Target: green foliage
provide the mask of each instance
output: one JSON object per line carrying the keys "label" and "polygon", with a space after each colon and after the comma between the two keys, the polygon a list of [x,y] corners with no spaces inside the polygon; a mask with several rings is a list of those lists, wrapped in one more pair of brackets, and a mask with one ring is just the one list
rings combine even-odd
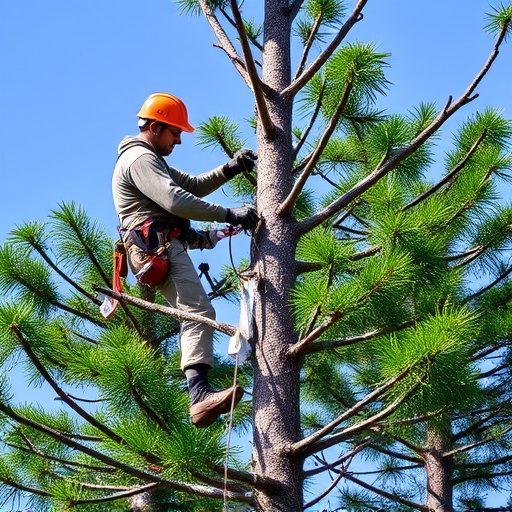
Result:
{"label": "green foliage", "polygon": [[325,40],[328,32],[322,32],[322,27],[329,28],[336,28],[342,23],[346,9],[341,0],[308,0],[302,10],[302,15],[295,25],[295,32],[301,40],[304,45],[312,38],[321,42]]}
{"label": "green foliage", "polygon": [[512,30],[512,6],[510,5],[507,6],[502,3],[497,7],[491,6],[492,12],[488,14],[488,18],[489,22],[485,28],[487,32],[493,35],[497,35],[501,30],[505,29],[505,37],[510,37]]}
{"label": "green foliage", "polygon": [[[201,15],[202,11],[200,3],[198,0],[175,0],[175,2],[179,7],[182,14],[187,15]],[[229,0],[206,0],[205,4],[213,11],[218,8],[223,8],[227,6]]]}
{"label": "green foliage", "polygon": [[237,151],[242,149],[245,143],[241,138],[239,132],[239,124],[223,116],[211,116],[208,120],[201,122],[197,129],[198,136],[197,140],[197,144],[207,147],[220,147],[231,159]]}

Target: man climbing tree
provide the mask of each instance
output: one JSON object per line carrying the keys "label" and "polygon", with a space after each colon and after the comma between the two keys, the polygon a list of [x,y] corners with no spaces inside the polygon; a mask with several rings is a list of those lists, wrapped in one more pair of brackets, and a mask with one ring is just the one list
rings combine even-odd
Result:
{"label": "man climbing tree", "polygon": [[[258,173],[240,173],[228,182],[232,192],[256,205],[260,224],[254,235],[250,263],[256,294],[252,359],[238,374],[242,386],[252,391],[252,401],[241,401],[234,413],[233,427],[252,429],[250,458],[227,448],[232,422],[213,421],[206,431],[192,426],[177,375],[179,370],[166,319],[186,314],[164,306],[159,293],[153,302],[141,299],[137,287],[127,283],[127,294],[109,290],[111,265],[102,237],[84,219],[83,213],[67,206],[53,213],[49,226],[30,225],[16,229],[3,249],[0,284],[6,297],[0,312],[4,367],[20,356],[37,377],[46,380],[71,412],[49,412],[12,402],[6,381],[1,383],[0,409],[2,434],[7,443],[0,470],[3,489],[30,493],[42,508],[52,503],[98,511],[109,502],[127,506],[127,500],[148,496],[143,506],[193,511],[252,510],[259,512],[299,512],[316,506],[347,481],[381,497],[383,501],[338,503],[350,510],[389,508],[442,512],[455,511],[453,490],[467,478],[483,475],[493,484],[510,475],[511,416],[506,393],[510,393],[511,217],[496,184],[510,177],[511,122],[492,109],[483,110],[459,125],[446,163],[435,165],[434,145],[444,124],[477,98],[477,91],[511,31],[512,5],[498,5],[489,16],[487,30],[497,39],[464,91],[438,106],[422,103],[405,114],[384,113],[377,102],[390,85],[385,73],[389,55],[378,51],[374,43],[347,42],[347,36],[373,2],[358,0],[349,7],[337,0],[275,0],[262,4],[262,27],[243,18],[249,2],[180,0],[186,12],[203,14],[223,50],[253,94],[249,114],[256,110]],[[415,491],[395,495],[366,482],[354,466],[376,451],[420,466]],[[243,147],[237,124],[217,116],[202,123],[198,140],[207,145],[217,144],[230,158]],[[89,385],[101,400],[91,414],[63,386]],[[100,288],[124,307],[107,322],[100,316],[94,290]],[[60,293],[52,272],[65,279],[61,266],[78,274],[65,297]],[[151,135],[171,146],[177,134],[162,134],[157,122],[149,124]],[[303,50],[293,70],[291,36],[297,36]],[[230,336],[235,328],[205,318],[204,323]],[[141,320],[143,314],[152,318],[156,328],[149,337]],[[50,258],[48,246],[54,244],[57,258]],[[331,475],[330,481],[315,481],[317,475]],[[477,447],[500,455],[494,460]],[[428,176],[431,169],[443,176]]]}
{"label": "man climbing tree", "polygon": [[[181,131],[191,132],[195,129],[189,124],[187,110],[182,101],[168,93],[155,93],[147,99],[138,113],[140,137],[125,137],[119,147],[119,156],[114,170],[113,187],[114,200],[120,221],[120,229],[129,263],[138,280],[145,284],[156,286],[172,306],[214,320],[215,313],[187,253],[187,248],[212,249],[221,235],[230,236],[234,231],[213,229],[201,233],[191,228],[190,220],[227,222],[240,226],[245,230],[254,230],[257,222],[256,212],[250,208],[227,209],[219,205],[208,203],[199,198],[210,193],[240,173],[249,172],[254,168],[256,155],[248,150],[240,153],[226,164],[208,173],[193,177],[168,166],[163,157],[171,154],[176,144],[181,144]],[[243,394],[243,389],[236,385],[222,391],[213,392],[206,376],[214,363],[213,348],[213,328],[200,322],[182,321],[180,344],[182,355],[181,367],[187,377],[191,402],[192,423],[199,428],[207,427],[221,414],[228,412],[233,402],[237,405]]]}

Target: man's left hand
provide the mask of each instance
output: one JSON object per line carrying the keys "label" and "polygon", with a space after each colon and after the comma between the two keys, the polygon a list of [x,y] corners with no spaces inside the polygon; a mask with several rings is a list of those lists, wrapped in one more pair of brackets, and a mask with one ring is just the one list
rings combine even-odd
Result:
{"label": "man's left hand", "polygon": [[228,179],[231,179],[235,176],[243,172],[251,172],[255,167],[256,163],[255,160],[259,157],[254,151],[247,149],[239,151],[235,154],[233,158],[226,163],[223,168],[223,172]]}

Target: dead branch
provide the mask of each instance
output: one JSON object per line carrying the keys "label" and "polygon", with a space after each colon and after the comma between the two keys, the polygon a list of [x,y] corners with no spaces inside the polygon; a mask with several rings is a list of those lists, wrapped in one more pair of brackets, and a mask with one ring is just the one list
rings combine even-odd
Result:
{"label": "dead branch", "polygon": [[203,323],[227,335],[232,336],[236,333],[236,328],[227,324],[221,323],[202,316],[177,309],[146,301],[142,299],[121,292],[121,293],[102,287],[96,286],[95,289],[99,292],[142,309],[143,309],[175,318],[181,321],[186,320]]}

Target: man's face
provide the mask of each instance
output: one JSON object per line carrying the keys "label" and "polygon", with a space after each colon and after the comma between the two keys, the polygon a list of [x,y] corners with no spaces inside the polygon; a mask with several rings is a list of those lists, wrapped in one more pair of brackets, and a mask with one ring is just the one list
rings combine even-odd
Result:
{"label": "man's face", "polygon": [[158,154],[162,156],[167,156],[172,153],[173,149],[176,144],[181,144],[181,136],[182,130],[176,127],[170,125],[166,125],[162,124],[162,128],[159,134],[154,137],[153,145]]}

